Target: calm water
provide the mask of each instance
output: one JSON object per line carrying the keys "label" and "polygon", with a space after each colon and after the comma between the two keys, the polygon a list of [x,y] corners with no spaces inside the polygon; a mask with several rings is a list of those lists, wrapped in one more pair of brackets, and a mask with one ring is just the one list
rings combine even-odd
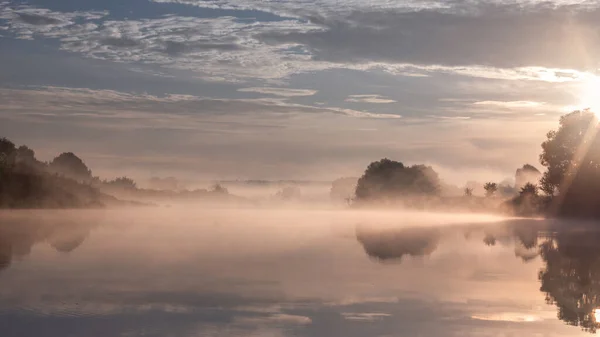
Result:
{"label": "calm water", "polygon": [[600,308],[600,232],[593,225],[474,216],[340,211],[195,210],[172,209],[133,211],[17,212],[0,214],[0,337],[129,336],[358,336],[587,336],[596,329],[596,308]]}

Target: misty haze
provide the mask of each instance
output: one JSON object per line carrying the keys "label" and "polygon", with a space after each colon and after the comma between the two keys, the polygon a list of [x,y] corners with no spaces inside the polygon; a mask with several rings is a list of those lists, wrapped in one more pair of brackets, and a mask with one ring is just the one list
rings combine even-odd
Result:
{"label": "misty haze", "polygon": [[588,336],[600,330],[600,64],[600,2],[577,0],[375,1],[331,0],[77,0],[0,0],[0,337],[255,337]]}

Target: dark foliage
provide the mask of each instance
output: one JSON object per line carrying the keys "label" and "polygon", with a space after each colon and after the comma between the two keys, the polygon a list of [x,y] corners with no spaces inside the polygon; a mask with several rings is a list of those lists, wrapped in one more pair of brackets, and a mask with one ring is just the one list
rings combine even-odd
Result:
{"label": "dark foliage", "polygon": [[[2,159],[0,163],[0,208],[80,208],[101,207],[105,206],[105,202],[113,202],[114,198],[103,194],[95,188],[87,184],[83,184],[64,175],[51,173],[47,166],[35,158],[35,152],[26,146],[17,147],[10,141],[5,138],[0,138],[0,155]],[[69,161],[74,162],[81,167],[85,166],[81,160],[72,154],[62,155],[54,159],[54,169]],[[85,171],[90,173],[86,166]]]}
{"label": "dark foliage", "polygon": [[581,217],[600,217],[600,190],[600,137],[598,133],[598,120],[593,112],[587,110],[582,111],[576,111],[561,117],[559,130],[548,132],[547,139],[542,145],[543,151],[540,157],[540,161],[547,169],[541,180],[541,190],[551,196],[555,196],[550,211],[560,216]]}
{"label": "dark foliage", "polygon": [[484,189],[486,192],[486,196],[489,197],[494,196],[498,189],[498,187],[497,183],[489,182],[484,185]]}
{"label": "dark foliage", "polygon": [[137,185],[133,179],[126,177],[120,177],[110,181],[106,182],[105,184],[111,187],[119,188],[124,189],[136,189]]}
{"label": "dark foliage", "polygon": [[67,153],[62,153],[51,161],[49,165],[49,169],[54,173],[73,179],[80,181],[90,181],[92,178],[92,172],[80,158],[71,152],[65,152]]}
{"label": "dark foliage", "polygon": [[405,197],[426,196],[434,196],[438,194],[440,183],[438,174],[430,167],[422,165],[406,166],[399,162],[390,160],[386,158],[370,164],[363,175],[358,181],[356,192],[356,201],[377,201],[397,199]]}

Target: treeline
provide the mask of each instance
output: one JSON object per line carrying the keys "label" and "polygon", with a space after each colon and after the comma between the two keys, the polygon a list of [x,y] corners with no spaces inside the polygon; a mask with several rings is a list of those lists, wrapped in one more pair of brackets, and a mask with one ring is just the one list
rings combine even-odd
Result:
{"label": "treeline", "polygon": [[[335,198],[345,195],[344,199],[354,205],[381,205],[431,209],[431,208],[509,212],[518,215],[538,215],[580,217],[600,217],[600,169],[600,149],[599,120],[591,110],[573,111],[561,117],[558,130],[549,131],[541,147],[540,162],[547,170],[543,173],[529,163],[516,170],[515,184],[511,186],[506,183],[487,182],[478,186],[468,185],[464,187],[462,196],[449,196],[446,192],[448,187],[431,167],[423,165],[407,166],[400,162],[385,158],[371,163],[360,178],[345,178],[335,181],[332,186],[331,195]],[[475,188],[483,188],[483,197],[473,195]],[[348,188],[351,184],[355,189]]]}
{"label": "treeline", "polygon": [[[188,200],[201,198],[215,200],[234,199],[223,186],[216,184],[210,189],[197,189],[192,191],[183,189],[171,190],[147,189],[139,188],[136,182],[132,179],[124,176],[111,180],[102,179],[93,175],[92,170],[78,156],[71,152],[62,153],[48,162],[42,162],[36,158],[34,150],[24,145],[18,147],[11,141],[3,137],[0,141],[0,208],[100,208],[111,206],[147,205],[152,202],[159,201]],[[166,186],[173,185],[172,179],[162,180],[155,178],[152,182],[156,184],[161,183]]]}
{"label": "treeline", "polygon": [[[72,157],[65,153],[47,164],[36,159],[34,151],[26,146],[16,147],[14,143],[5,138],[0,138],[0,208],[90,208],[103,207],[108,204],[118,202],[115,198],[104,194],[92,186],[58,173],[64,168],[65,161]],[[82,173],[76,170],[70,173],[78,175]]]}

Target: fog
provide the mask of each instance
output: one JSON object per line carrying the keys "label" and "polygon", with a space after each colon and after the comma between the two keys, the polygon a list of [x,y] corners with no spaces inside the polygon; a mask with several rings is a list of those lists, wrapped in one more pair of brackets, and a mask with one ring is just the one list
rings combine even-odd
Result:
{"label": "fog", "polygon": [[[57,337],[72,333],[93,336],[141,335],[150,328],[154,335],[191,336],[288,336],[362,336],[375,330],[388,333],[404,331],[406,335],[430,334],[475,336],[470,327],[476,326],[492,333],[511,332],[518,335],[542,331],[575,337],[580,329],[570,329],[556,320],[556,307],[546,302],[539,289],[536,271],[544,265],[536,250],[547,232],[559,231],[568,223],[557,221],[511,218],[489,215],[382,210],[305,209],[174,206],[170,208],[153,207],[102,210],[0,211],[0,326],[10,326],[7,336],[18,336],[17,331],[28,335]],[[579,230],[590,226],[581,222]]]}

